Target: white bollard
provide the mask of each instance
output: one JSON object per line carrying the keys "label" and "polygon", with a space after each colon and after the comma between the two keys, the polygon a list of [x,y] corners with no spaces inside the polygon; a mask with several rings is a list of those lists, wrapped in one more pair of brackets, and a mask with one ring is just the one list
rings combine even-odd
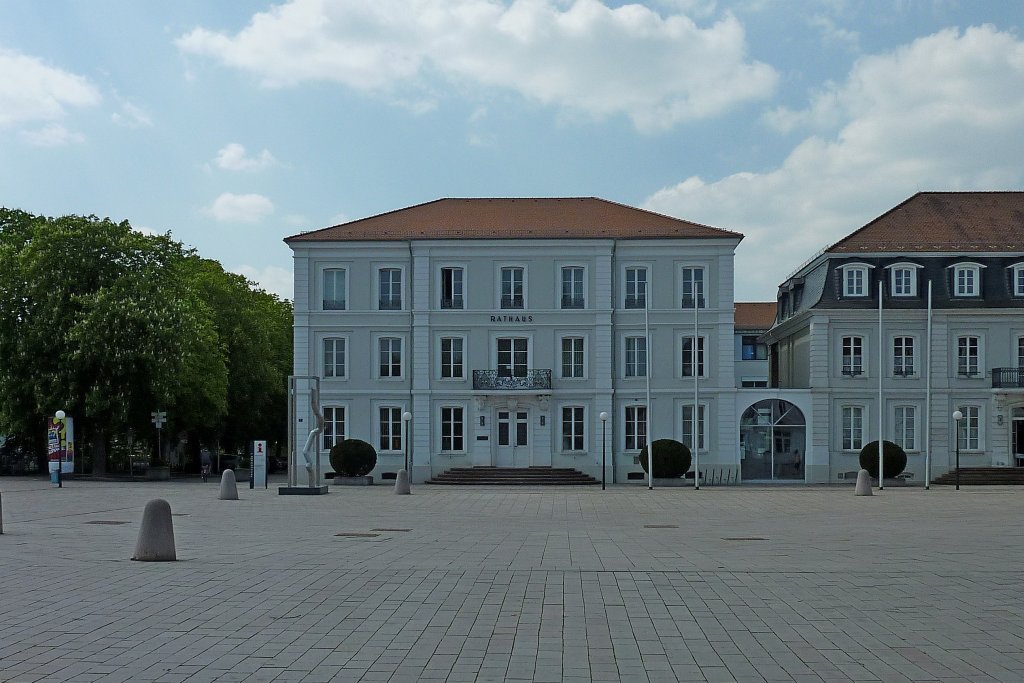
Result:
{"label": "white bollard", "polygon": [[861,469],[858,473],[855,492],[855,496],[869,496],[873,495],[870,473],[865,469]]}
{"label": "white bollard", "polygon": [[219,500],[238,500],[237,484],[233,470],[228,469],[223,471],[221,481],[219,495]]}
{"label": "white bollard", "polygon": [[404,468],[397,473],[395,482],[394,493],[398,495],[407,495],[411,494],[411,490],[408,472]]}
{"label": "white bollard", "polygon": [[154,499],[146,504],[134,554],[131,559],[138,561],[176,561],[176,555],[171,510],[168,501],[161,499]]}

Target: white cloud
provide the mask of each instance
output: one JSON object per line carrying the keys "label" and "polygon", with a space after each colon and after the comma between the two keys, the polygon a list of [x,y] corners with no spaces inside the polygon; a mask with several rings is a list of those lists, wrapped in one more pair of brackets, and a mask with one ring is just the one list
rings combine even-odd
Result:
{"label": "white cloud", "polygon": [[157,235],[164,234],[158,230],[147,226],[132,226],[133,230],[141,234],[148,236],[153,236]]}
{"label": "white cloud", "polygon": [[115,112],[111,115],[111,119],[115,124],[130,128],[152,127],[153,123],[150,117],[144,110],[128,101],[121,101],[121,112]]}
{"label": "white cloud", "polygon": [[81,134],[71,131],[59,124],[49,124],[37,130],[22,130],[19,134],[22,140],[31,145],[42,147],[54,147],[81,143],[85,140]]}
{"label": "white cloud", "polygon": [[253,172],[263,170],[277,163],[273,155],[265,148],[257,156],[248,156],[244,146],[237,143],[230,143],[218,151],[213,162],[223,170]]}
{"label": "white cloud", "polygon": [[377,0],[293,0],[253,16],[249,25],[233,36],[199,27],[176,40],[182,52],[208,56],[257,76],[265,87],[284,87],[310,81],[333,81],[358,90],[383,94],[407,106],[430,107],[436,95],[430,79],[439,76],[456,85],[508,89],[543,104],[594,117],[627,114],[639,130],[662,130],[684,121],[711,117],[744,102],[760,100],[772,94],[779,76],[769,65],[747,59],[744,28],[731,13],[703,28],[679,10],[667,9],[664,15],[636,3],[611,8],[596,0],[513,0],[510,4],[489,0]]}
{"label": "white cloud", "polygon": [[243,264],[231,268],[231,272],[239,274],[250,280],[257,282],[262,289],[275,294],[284,299],[292,300],[294,285],[293,274],[291,270],[277,266],[259,267]]}
{"label": "white cloud", "polygon": [[98,90],[84,77],[44,64],[40,59],[0,47],[0,127],[26,122],[55,120],[64,116],[66,107],[85,107],[97,105],[102,99]]}
{"label": "white cloud", "polygon": [[217,220],[223,222],[248,223],[255,223],[274,212],[274,204],[266,197],[259,194],[240,194],[224,193],[217,197],[207,211]]}
{"label": "white cloud", "polygon": [[772,299],[781,280],[801,262],[919,190],[1019,189],[1024,180],[1024,44],[1013,35],[984,25],[961,32],[946,29],[888,53],[865,57],[855,63],[844,83],[829,85],[803,111],[789,112],[790,127],[806,127],[806,137],[798,143],[779,167],[758,173],[739,173],[711,182],[695,177],[659,191],[645,201],[648,208],[746,233],[747,237],[737,251],[737,299]]}

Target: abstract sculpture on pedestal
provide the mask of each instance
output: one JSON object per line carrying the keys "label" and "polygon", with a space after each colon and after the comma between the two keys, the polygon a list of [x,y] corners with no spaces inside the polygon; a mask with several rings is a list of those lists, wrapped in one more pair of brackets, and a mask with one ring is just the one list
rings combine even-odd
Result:
{"label": "abstract sculpture on pedestal", "polygon": [[312,488],[320,484],[316,480],[316,474],[314,464],[313,455],[318,437],[322,433],[324,425],[324,418],[320,404],[319,389],[315,385],[310,394],[310,401],[312,410],[316,420],[316,426],[310,431],[302,451],[302,454],[306,462],[306,468],[308,480],[308,486]]}

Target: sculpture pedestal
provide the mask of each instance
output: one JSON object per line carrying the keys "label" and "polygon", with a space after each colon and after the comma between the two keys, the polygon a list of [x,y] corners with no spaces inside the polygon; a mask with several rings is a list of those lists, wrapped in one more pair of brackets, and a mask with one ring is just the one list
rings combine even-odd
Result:
{"label": "sculpture pedestal", "polygon": [[285,486],[279,487],[279,495],[322,495],[328,493],[328,485],[322,485],[320,486],[294,486],[296,487]]}

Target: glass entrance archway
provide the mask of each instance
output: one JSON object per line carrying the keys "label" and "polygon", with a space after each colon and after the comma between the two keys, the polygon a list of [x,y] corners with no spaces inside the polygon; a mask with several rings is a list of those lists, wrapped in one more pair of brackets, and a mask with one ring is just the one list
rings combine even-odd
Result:
{"label": "glass entrance archway", "polygon": [[805,479],[806,428],[803,414],[793,403],[779,399],[765,399],[755,403],[745,410],[740,422],[741,477],[743,481],[801,481]]}

